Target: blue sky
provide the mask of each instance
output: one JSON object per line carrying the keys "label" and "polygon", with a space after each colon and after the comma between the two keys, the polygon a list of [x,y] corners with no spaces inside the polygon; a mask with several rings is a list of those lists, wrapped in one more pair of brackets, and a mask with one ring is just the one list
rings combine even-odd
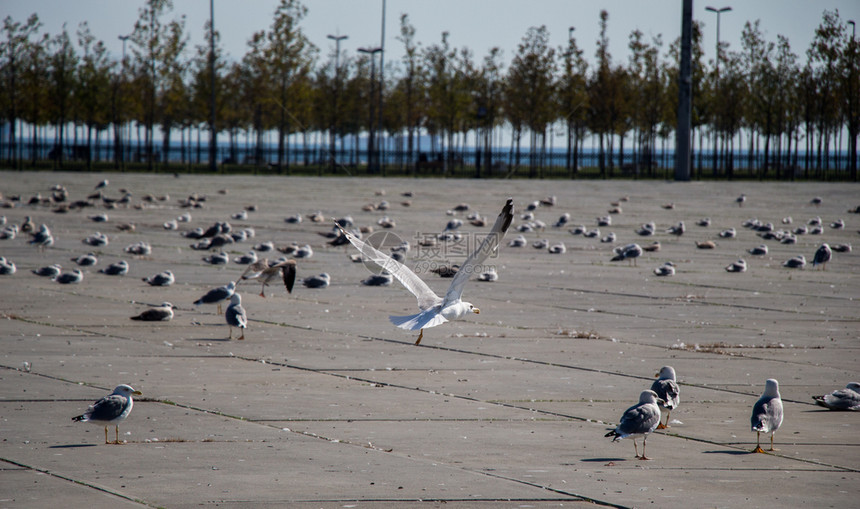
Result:
{"label": "blue sky", "polygon": [[[565,45],[569,27],[575,27],[574,35],[589,60],[593,60],[598,30],[599,10],[609,11],[609,34],[611,51],[614,61],[626,63],[628,36],[633,29],[640,29],[648,39],[662,33],[665,47],[680,34],[680,0],[423,0],[386,0],[385,61],[402,56],[402,45],[398,40],[400,14],[407,13],[416,29],[416,39],[424,46],[439,42],[442,31],[448,31],[452,47],[470,47],[478,61],[495,45],[503,50],[503,60],[507,65],[515,53],[517,46],[529,27],[547,25],[553,46]],[[842,20],[854,19],[860,22],[860,0],[758,0],[710,2],[694,2],[694,17],[704,21],[706,58],[712,59],[715,49],[716,15],[705,11],[707,4],[715,7],[732,6],[734,11],[722,14],[721,40],[729,42],[732,48],[739,49],[741,31],[745,22],[760,19],[767,39],[775,41],[778,33],[788,36],[794,51],[803,59],[824,10],[838,9]],[[73,36],[80,21],[87,21],[95,35],[106,43],[114,56],[120,56],[122,47],[118,37],[131,31],[143,1],[125,0],[1,0],[0,16],[23,20],[32,13],[38,14],[47,33],[60,33],[64,22]],[[325,38],[329,34],[348,35],[341,48],[352,55],[358,47],[379,46],[383,0],[306,0],[308,14],[301,26],[309,39],[320,48],[324,57],[333,49],[333,42]],[[223,46],[232,58],[239,59],[246,50],[246,43],[253,32],[268,28],[278,0],[215,0],[215,26],[221,33]],[[209,2],[205,0],[173,0],[172,18],[184,14],[191,47],[203,43],[203,25],[209,15]]]}

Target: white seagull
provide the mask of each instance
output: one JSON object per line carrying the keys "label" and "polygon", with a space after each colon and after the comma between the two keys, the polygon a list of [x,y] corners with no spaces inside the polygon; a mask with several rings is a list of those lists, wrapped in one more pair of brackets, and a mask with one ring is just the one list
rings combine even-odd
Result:
{"label": "white seagull", "polygon": [[114,443],[119,444],[118,433],[118,423],[126,419],[133,407],[133,403],[132,396],[143,394],[128,385],[123,384],[116,387],[110,395],[102,398],[88,407],[87,411],[83,414],[72,418],[74,422],[92,422],[97,424],[104,425],[105,433],[105,444],[111,443],[107,439],[109,425],[115,425],[116,440]]}
{"label": "white seagull", "polygon": [[424,329],[436,326],[451,320],[457,320],[469,313],[479,314],[480,310],[471,303],[460,300],[466,283],[488,257],[497,250],[512,221],[514,212],[513,199],[509,198],[488,235],[474,252],[470,254],[453,279],[444,297],[439,296],[422,280],[412,270],[357,238],[342,228],[341,231],[354,246],[365,256],[394,276],[408,290],[416,296],[420,313],[407,316],[390,316],[391,323],[403,329],[420,331],[415,344],[420,344]]}

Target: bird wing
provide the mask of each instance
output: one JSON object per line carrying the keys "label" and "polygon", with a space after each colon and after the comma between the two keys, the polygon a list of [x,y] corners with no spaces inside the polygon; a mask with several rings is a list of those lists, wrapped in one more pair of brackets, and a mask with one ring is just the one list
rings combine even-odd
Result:
{"label": "bird wing", "polygon": [[297,273],[296,268],[296,264],[293,260],[289,260],[289,261],[278,264],[281,268],[283,279],[287,292],[291,293],[293,287],[296,279]]}
{"label": "bird wing", "polygon": [[128,404],[129,399],[118,394],[112,394],[101,399],[92,405],[85,414],[87,420],[104,421],[110,421],[120,416],[123,412]]}
{"label": "bird wing", "polygon": [[668,409],[673,409],[678,405],[679,395],[679,388],[676,382],[670,379],[658,379],[652,384],[651,389],[665,402],[663,406]]}
{"label": "bird wing", "polygon": [[482,272],[481,264],[494,252],[498,249],[513,219],[513,198],[508,198],[502,210],[498,216],[490,232],[480,245],[466,260],[460,267],[446,293],[443,306],[448,303],[457,301],[461,298],[462,292],[466,283],[473,274]]}
{"label": "bird wing", "polygon": [[247,327],[247,317],[246,313],[244,309],[241,305],[232,305],[227,308],[226,312],[226,316],[228,324],[238,327],[243,328]]}
{"label": "bird wing", "polygon": [[441,303],[442,299],[422,280],[410,269],[404,265],[359,239],[353,234],[347,231],[336,222],[335,223],[341,232],[363,255],[388,272],[394,277],[417,298],[419,308],[423,311],[431,308]]}
{"label": "bird wing", "polygon": [[648,403],[643,403],[632,406],[625,411],[616,430],[622,438],[631,435],[644,434],[652,432],[658,423],[660,416],[660,412],[659,408],[656,404]]}
{"label": "bird wing", "polygon": [[783,410],[781,400],[774,398],[769,398],[763,397],[758,400],[754,406],[751,421],[751,429],[755,431],[767,432],[774,432],[781,424],[783,416]]}
{"label": "bird wing", "polygon": [[842,389],[834,391],[830,394],[821,397],[828,408],[843,410],[853,410],[860,409],[860,395],[855,391],[848,389]]}

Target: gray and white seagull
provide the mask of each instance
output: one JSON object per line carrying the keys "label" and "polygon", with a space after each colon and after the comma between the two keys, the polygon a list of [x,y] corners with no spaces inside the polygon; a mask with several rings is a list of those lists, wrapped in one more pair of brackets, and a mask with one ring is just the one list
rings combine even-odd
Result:
{"label": "gray and white seagull", "polygon": [[392,323],[402,329],[420,331],[415,344],[419,344],[423,337],[423,330],[453,320],[459,319],[470,313],[479,314],[480,310],[471,303],[461,300],[462,293],[465,285],[472,275],[481,271],[481,265],[489,256],[497,250],[512,221],[514,212],[513,199],[509,197],[488,235],[474,252],[470,254],[454,277],[444,297],[438,296],[425,282],[406,266],[374,248],[340,227],[341,231],[354,246],[366,257],[396,278],[408,290],[417,298],[420,312],[413,315],[388,317]]}
{"label": "gray and white seagull", "polygon": [[[641,392],[639,402],[625,410],[617,427],[605,435],[605,437],[614,437],[612,442],[629,437],[633,439],[636,458],[643,460],[649,460],[645,454],[645,444],[647,436],[656,429],[661,419],[661,412],[658,404],[660,400],[654,390],[646,390]],[[639,436],[643,437],[643,454],[639,456],[636,440]]]}
{"label": "gray and white seagull", "polygon": [[120,443],[118,437],[118,423],[126,419],[133,407],[132,395],[141,395],[141,392],[134,389],[130,385],[123,384],[116,387],[111,394],[102,398],[89,406],[86,412],[71,419],[76,422],[90,422],[104,426],[105,434],[105,443],[108,444],[108,426],[112,424],[115,426],[116,445]]}

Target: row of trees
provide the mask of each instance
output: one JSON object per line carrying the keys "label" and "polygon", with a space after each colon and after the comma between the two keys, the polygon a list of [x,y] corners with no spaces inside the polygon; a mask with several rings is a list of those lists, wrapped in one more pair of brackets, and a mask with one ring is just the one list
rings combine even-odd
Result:
{"label": "row of trees", "polygon": [[[254,140],[254,162],[264,162],[264,141],[274,133],[277,148],[274,165],[289,165],[291,146],[334,146],[336,141],[357,151],[358,139],[371,129],[384,132],[380,146],[402,153],[404,166],[416,166],[419,136],[430,137],[430,152],[444,154],[444,164],[458,160],[458,153],[472,144],[490,168],[501,145],[508,145],[514,165],[528,165],[530,176],[539,176],[546,163],[548,139],[554,129],[566,132],[566,168],[574,175],[580,165],[584,139],[598,140],[600,174],[610,176],[621,164],[625,140],[632,140],[632,165],[637,172],[653,173],[658,145],[665,147],[675,128],[679,47],[677,40],[666,48],[660,35],[649,40],[638,30],[629,34],[629,61],[617,63],[609,53],[608,12],[602,11],[595,58],[588,60],[570,32],[567,45],[552,47],[546,27],[529,28],[507,67],[498,48],[478,59],[468,48],[452,48],[445,32],[438,42],[422,47],[407,14],[401,15],[399,38],[405,52],[401,60],[388,62],[382,86],[371,87],[374,53],[354,55],[330,53],[325,57],[305,36],[300,25],[307,11],[299,0],[281,0],[269,27],[252,35],[245,54],[238,61],[227,61],[217,35],[207,23],[205,43],[190,48],[183,17],[167,20],[172,8],[170,0],[147,0],[128,39],[130,53],[114,58],[84,22],[72,37],[65,28],[58,35],[43,34],[36,14],[22,22],[6,17],[0,47],[0,120],[6,132],[1,156],[17,165],[23,159],[19,140],[29,138],[34,164],[41,140],[50,139],[56,164],[63,165],[64,146],[98,145],[111,136],[117,165],[125,162],[132,126],[137,138],[136,158],[153,163],[159,156],[155,134],[161,132],[162,155],[179,135],[182,161],[191,157],[196,132],[199,153],[201,131],[210,129],[211,83],[215,84],[216,131],[228,135],[233,160],[241,137]],[[848,149],[847,172],[856,180],[857,140],[860,123],[860,47],[836,12],[825,11],[803,63],[784,36],[767,42],[758,21],[745,25],[739,50],[723,41],[715,60],[705,62],[701,44],[703,24],[696,21],[693,32],[694,146],[717,148],[711,167],[715,175],[732,176],[737,151],[763,155],[760,171],[777,177],[828,170],[830,152]],[[500,132],[511,132],[511,140],[500,140]],[[384,103],[381,115],[371,109]],[[522,144],[529,148],[521,158]]]}

